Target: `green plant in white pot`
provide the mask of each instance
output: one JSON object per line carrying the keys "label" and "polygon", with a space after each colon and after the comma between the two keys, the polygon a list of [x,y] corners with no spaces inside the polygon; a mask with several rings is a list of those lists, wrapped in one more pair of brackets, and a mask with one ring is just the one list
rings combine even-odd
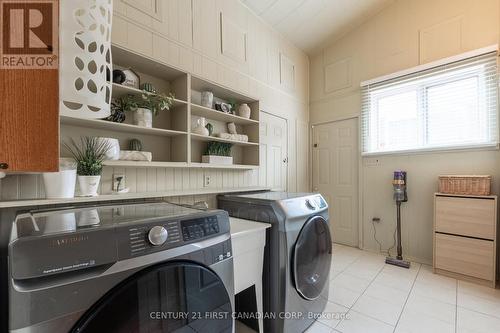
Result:
{"label": "green plant in white pot", "polygon": [[160,111],[169,110],[173,103],[174,98],[172,94],[167,95],[163,93],[155,94],[145,92],[139,96],[127,95],[129,96],[122,97],[121,104],[125,106],[125,111],[134,111],[134,124],[138,126],[147,127],[151,128],[153,117],[158,115]]}
{"label": "green plant in white pot", "polygon": [[233,164],[233,157],[231,156],[231,152],[232,144],[220,142],[212,141],[207,143],[207,147],[202,157],[202,162],[205,163],[216,164],[229,165]]}
{"label": "green plant in white pot", "polygon": [[96,137],[82,137],[78,143],[72,138],[69,143],[64,143],[64,146],[73,157],[77,164],[77,168],[78,182],[81,196],[97,196],[97,192],[101,178],[103,162],[106,158],[106,154],[111,147],[108,142]]}

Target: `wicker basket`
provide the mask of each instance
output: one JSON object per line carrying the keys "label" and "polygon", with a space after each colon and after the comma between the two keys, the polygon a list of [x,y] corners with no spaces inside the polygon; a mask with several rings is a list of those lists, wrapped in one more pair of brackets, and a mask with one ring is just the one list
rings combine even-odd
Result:
{"label": "wicker basket", "polygon": [[442,193],[453,194],[476,195],[483,196],[490,195],[491,191],[491,183],[492,177],[488,175],[444,175],[439,177],[439,192]]}

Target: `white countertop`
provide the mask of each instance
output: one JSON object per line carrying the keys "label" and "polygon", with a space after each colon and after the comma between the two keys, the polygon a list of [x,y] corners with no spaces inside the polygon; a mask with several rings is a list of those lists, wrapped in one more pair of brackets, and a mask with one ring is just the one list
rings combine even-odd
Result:
{"label": "white countertop", "polygon": [[247,192],[254,191],[269,190],[269,188],[263,187],[242,187],[238,188],[230,188],[216,189],[210,188],[187,190],[176,190],[157,192],[144,192],[120,194],[111,194],[101,195],[94,197],[76,197],[68,199],[32,199],[22,200],[0,201],[0,208],[15,207],[44,205],[67,204],[81,203],[105,201],[120,200],[137,199],[156,198],[193,195],[220,194],[227,193]]}
{"label": "white countertop", "polygon": [[230,217],[230,228],[232,238],[236,238],[247,235],[251,233],[257,232],[271,227],[271,224],[247,220],[238,218]]}

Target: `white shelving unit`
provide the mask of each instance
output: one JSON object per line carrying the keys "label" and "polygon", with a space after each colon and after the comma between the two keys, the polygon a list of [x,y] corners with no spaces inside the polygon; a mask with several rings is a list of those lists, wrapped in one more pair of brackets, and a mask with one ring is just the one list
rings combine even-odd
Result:
{"label": "white shelving unit", "polygon": [[[112,47],[114,68],[132,68],[140,77],[141,85],[146,82],[150,83],[161,93],[172,93],[175,98],[171,110],[161,111],[159,115],[153,118],[153,128],[147,128],[134,125],[132,121],[133,116],[129,111],[124,122],[120,123],[97,119],[87,119],[64,115],[60,117],[62,140],[84,136],[94,136],[118,138],[122,149],[128,149],[128,141],[135,138],[142,141],[144,151],[152,151],[153,161],[106,161],[105,166],[116,167],[199,168],[249,170],[259,168],[259,103],[256,99],[242,95],[227,88],[129,51],[117,46]],[[201,106],[201,91],[211,91],[214,95],[214,101],[222,102],[247,103],[252,110],[250,119]],[[209,141],[222,142],[232,144],[233,165],[215,165],[200,162]],[[227,132],[227,123],[235,123],[238,134],[246,134],[249,140],[246,142],[224,139],[214,136],[204,136],[191,132],[199,116],[203,117],[214,126],[214,134]],[[112,97],[117,98],[128,95],[152,94],[139,89],[112,83]]]}

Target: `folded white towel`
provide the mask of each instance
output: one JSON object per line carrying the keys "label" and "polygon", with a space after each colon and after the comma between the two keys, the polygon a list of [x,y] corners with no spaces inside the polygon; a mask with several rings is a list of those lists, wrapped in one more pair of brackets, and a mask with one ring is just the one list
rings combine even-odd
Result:
{"label": "folded white towel", "polygon": [[244,142],[248,142],[248,136],[243,134],[236,134],[224,133],[220,133],[218,134],[217,134],[220,138]]}

